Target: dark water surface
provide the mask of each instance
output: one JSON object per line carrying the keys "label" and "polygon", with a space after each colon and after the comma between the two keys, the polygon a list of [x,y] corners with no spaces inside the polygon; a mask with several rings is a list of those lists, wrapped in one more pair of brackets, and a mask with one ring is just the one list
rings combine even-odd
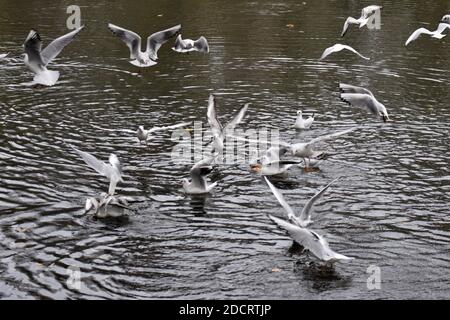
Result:
{"label": "dark water surface", "polygon": [[[86,28],[49,68],[61,71],[60,83],[48,89],[24,86],[33,77],[21,60],[22,44],[31,27],[38,28],[45,43],[66,32],[66,8],[73,1],[0,1],[0,52],[11,52],[9,59],[0,62],[0,271],[0,298],[262,298],[307,299],[450,298],[449,130],[450,114],[450,76],[449,37],[439,40],[422,37],[405,48],[404,43],[412,31],[422,26],[434,28],[440,18],[450,12],[450,2],[382,1],[382,30],[351,29],[343,40],[338,38],[347,15],[358,17],[362,7],[371,3],[364,1],[97,1],[78,0]],[[101,130],[97,127],[136,129],[138,125],[153,126],[205,119],[208,94],[216,93],[221,117],[228,119],[243,102],[252,102],[243,128],[280,128],[281,136],[290,141],[298,141],[367,122],[363,129],[321,147],[331,155],[318,173],[306,173],[296,168],[277,184],[293,207],[299,209],[315,191],[339,175],[343,177],[316,206],[313,229],[327,237],[333,250],[357,258],[350,263],[337,265],[333,273],[324,273],[309,265],[309,257],[289,253],[292,241],[266,217],[270,213],[283,218],[284,212],[258,175],[250,173],[247,166],[223,166],[211,178],[220,183],[211,196],[199,199],[188,198],[180,191],[180,179],[187,176],[188,167],[171,162],[170,152],[174,144],[168,132],[157,136],[146,146],[140,146],[130,135]],[[72,144],[105,160],[114,151],[124,163],[124,182],[117,191],[136,200],[132,206],[138,212],[125,223],[97,221],[83,214],[84,198],[106,191],[107,181],[86,167],[67,144]],[[209,39],[211,54],[176,55],[167,43],[159,52],[159,64],[141,72],[127,62],[128,49],[106,29],[108,21],[143,35],[181,23],[184,37],[195,38],[202,34]],[[338,100],[338,82],[367,86],[387,107],[393,122],[384,125]],[[291,127],[298,107],[317,115],[313,130],[298,135]],[[372,60],[365,61],[345,51],[319,63],[323,49],[338,42],[347,43]],[[367,290],[367,268],[373,264],[381,269],[381,290]],[[69,289],[67,268],[79,267],[82,275],[81,291]]]}

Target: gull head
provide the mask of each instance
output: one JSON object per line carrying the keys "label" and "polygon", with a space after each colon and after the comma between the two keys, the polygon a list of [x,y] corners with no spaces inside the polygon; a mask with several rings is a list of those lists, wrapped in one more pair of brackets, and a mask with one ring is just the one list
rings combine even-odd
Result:
{"label": "gull head", "polygon": [[445,23],[450,24],[450,15],[446,15],[441,19],[440,23]]}
{"label": "gull head", "polygon": [[297,113],[298,116],[301,116],[302,114],[302,110],[298,110]]}

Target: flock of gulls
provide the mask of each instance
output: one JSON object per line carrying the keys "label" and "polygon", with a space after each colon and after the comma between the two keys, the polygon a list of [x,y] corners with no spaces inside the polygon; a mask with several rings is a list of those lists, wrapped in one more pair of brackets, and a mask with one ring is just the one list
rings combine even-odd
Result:
{"label": "flock of gulls", "polygon": [[[314,146],[320,142],[337,138],[350,133],[359,128],[357,127],[314,138],[307,142],[293,143],[279,141],[277,145],[273,145],[257,158],[251,161],[250,170],[261,174],[272,193],[286,212],[286,220],[269,215],[270,219],[278,226],[289,234],[294,241],[320,260],[329,263],[354,259],[332,251],[324,238],[309,228],[312,223],[311,214],[314,205],[339,178],[334,179],[307,201],[301,212],[297,213],[289,206],[282,193],[270,181],[267,177],[286,173],[293,166],[302,166],[306,172],[315,171],[323,160],[323,152],[317,151]],[[230,137],[247,141],[251,140],[233,135],[233,130],[243,121],[250,104],[245,104],[225,126],[218,119],[216,109],[216,98],[212,93],[209,98],[206,117],[212,133],[212,153],[193,165],[189,172],[189,177],[180,181],[185,194],[197,195],[210,193],[219,182],[209,183],[207,177],[217,165],[216,160],[223,150],[225,138]],[[172,49],[180,54],[194,51],[209,53],[208,40],[203,36],[195,40],[183,39],[180,34],[181,24],[152,34],[148,38],[143,52],[141,37],[133,32],[110,23],[107,28],[118,38],[126,44],[130,52],[130,63],[138,67],[149,67],[157,64],[158,57],[157,53],[161,46],[177,35]],[[71,146],[75,153],[91,168],[109,180],[108,192],[86,199],[85,211],[99,218],[124,216],[131,209],[127,198],[115,194],[117,184],[123,182],[121,163],[116,154],[111,154],[107,162],[98,159],[93,155]],[[79,33],[85,27],[80,27],[54,40],[43,49],[39,33],[35,30],[31,30],[24,43],[24,63],[35,75],[33,80],[36,84],[48,86],[55,85],[59,78],[59,73],[46,68]],[[373,93],[365,88],[339,83],[340,99],[352,106],[365,109],[383,122],[390,121],[386,107],[376,99]],[[431,31],[422,27],[413,32],[404,45],[409,44],[423,34],[439,39],[445,36],[444,31],[450,28],[450,15],[445,15],[440,21],[436,30]],[[347,33],[351,25],[366,26],[375,11],[382,10],[382,6],[373,5],[363,8],[359,18],[347,17],[341,34],[343,38]],[[135,134],[140,143],[145,143],[158,131],[171,130],[188,126],[190,122],[147,129],[140,125],[136,131],[120,130]],[[336,44],[324,50],[320,60],[326,59],[329,55],[346,49],[365,59],[370,60],[348,45]],[[300,109],[293,127],[298,130],[309,130],[314,123],[314,115],[305,119]],[[0,54],[0,60],[8,58],[7,54]]]}

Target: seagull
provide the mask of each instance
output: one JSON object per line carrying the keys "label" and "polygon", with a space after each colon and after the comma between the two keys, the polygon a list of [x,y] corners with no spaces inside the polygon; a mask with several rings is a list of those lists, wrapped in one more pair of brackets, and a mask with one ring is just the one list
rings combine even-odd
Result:
{"label": "seagull", "polygon": [[201,36],[200,38],[195,41],[190,39],[182,39],[182,38],[181,34],[179,34],[175,42],[174,47],[172,47],[173,50],[180,53],[187,53],[192,51],[196,51],[205,53],[209,53],[209,46],[207,41],[205,37]]}
{"label": "seagull", "polygon": [[35,83],[49,86],[53,86],[58,80],[60,75],[58,71],[51,71],[47,69],[47,65],[60,54],[60,53],[74,38],[85,26],[80,27],[52,41],[46,48],[42,50],[42,42],[40,36],[37,31],[33,30],[30,31],[24,43],[25,52],[24,57],[24,62],[30,70],[36,74],[33,79]]}
{"label": "seagull", "polygon": [[299,110],[297,112],[297,118],[294,127],[297,129],[303,130],[304,129],[310,129],[311,126],[314,121],[314,114],[310,117],[306,119],[303,119],[302,112],[303,111]]}
{"label": "seagull", "polygon": [[390,121],[387,111],[384,105],[377,100],[372,93],[372,92],[367,89],[360,87],[350,85],[341,83],[339,85],[341,93],[339,98],[350,105],[367,109],[374,115],[381,118],[384,122]]}
{"label": "seagull", "polygon": [[338,52],[344,49],[348,50],[356,54],[364,59],[369,60],[371,59],[369,58],[364,56],[359,53],[354,49],[351,47],[347,45],[340,44],[336,44],[324,50],[323,54],[322,55],[319,60],[323,60],[325,58],[329,55],[335,52]]}
{"label": "seagull", "polygon": [[156,64],[158,59],[157,52],[161,46],[181,30],[181,25],[179,25],[154,33],[147,38],[147,47],[145,52],[141,51],[141,37],[132,31],[119,27],[113,24],[109,23],[108,28],[111,32],[124,42],[128,47],[130,51],[130,63],[139,67],[149,67]]}
{"label": "seagull", "polygon": [[108,194],[111,196],[113,196],[115,192],[116,186],[118,182],[123,182],[122,177],[121,178],[122,172],[121,165],[119,160],[115,154],[111,154],[109,157],[109,164],[106,163],[99,160],[94,156],[86,152],[79,150],[72,146],[72,147],[81,157],[87,165],[96,171],[103,176],[107,177],[110,182]]}
{"label": "seagull", "polygon": [[347,261],[355,259],[338,253],[330,249],[327,241],[321,236],[312,230],[305,228],[300,227],[296,225],[270,215],[268,215],[270,219],[282,229],[288,232],[291,238],[297,243],[302,246],[309,251],[315,256],[319,259],[328,263],[343,261]]}
{"label": "seagull", "polygon": [[213,152],[218,152],[222,150],[224,146],[223,143],[226,136],[228,132],[232,132],[235,128],[243,119],[250,103],[247,103],[241,108],[236,116],[223,127],[217,118],[215,107],[215,96],[212,94],[210,94],[208,103],[207,116],[208,122],[210,126],[212,132],[213,138],[213,144],[214,148]]}
{"label": "seagull", "polygon": [[251,163],[250,167],[252,171],[257,172],[264,176],[278,175],[282,174],[292,167],[295,164],[299,164],[299,162],[290,160],[281,160],[280,158],[288,153],[289,149],[285,147],[279,147],[271,146],[265,153],[261,158],[256,160],[256,163]]}
{"label": "seagull", "polygon": [[370,19],[370,15],[374,12],[378,10],[382,9],[382,7],[377,5],[371,5],[362,9],[360,18],[356,19],[352,17],[348,17],[345,22],[344,25],[341,35],[342,38],[346,33],[350,24],[358,24],[360,29],[361,28],[367,24]]}
{"label": "seagull", "polygon": [[0,59],[2,59],[6,58],[9,54],[10,53],[6,53],[4,54],[0,54]]}
{"label": "seagull", "polygon": [[187,126],[188,125],[192,123],[190,122],[184,122],[177,124],[168,126],[160,127],[153,127],[147,130],[144,129],[144,126],[139,126],[136,135],[142,145],[143,142],[147,143],[148,140],[151,139],[152,133],[159,131],[162,131],[174,129]]}
{"label": "seagull", "polygon": [[[313,139],[308,142],[296,143],[294,144],[280,143],[291,150],[292,155],[298,157],[303,158],[305,165],[305,169],[307,172],[310,168],[310,163],[312,158],[315,159],[322,155],[322,152],[314,151],[312,147],[315,144],[319,142],[339,137],[339,136],[355,131],[356,127],[352,128],[341,131],[331,134],[318,137]],[[306,159],[310,160],[307,163]]]}
{"label": "seagull", "polygon": [[312,197],[308,201],[301,212],[299,216],[297,216],[289,205],[285,200],[281,192],[265,177],[264,177],[267,184],[276,198],[287,213],[288,215],[289,222],[300,227],[304,228],[313,222],[311,219],[311,210],[316,201],[320,198],[331,185],[332,184],[339,179],[339,177],[335,179],[319,191]]}
{"label": "seagull", "polygon": [[131,210],[128,205],[126,198],[122,197],[117,197],[110,195],[105,195],[99,199],[92,197],[86,199],[85,209],[85,213],[92,214],[97,218],[118,217],[124,216],[127,210]]}
{"label": "seagull", "polygon": [[187,194],[205,194],[210,192],[217,184],[217,182],[208,185],[206,178],[207,175],[212,172],[213,168],[211,164],[217,156],[217,153],[211,157],[206,158],[199,161],[191,168],[190,173],[191,181],[185,178],[182,180],[182,184],[183,188]]}
{"label": "seagull", "polygon": [[450,15],[445,15],[443,17],[438,25],[437,29],[435,31],[431,31],[423,27],[418,29],[413,32],[407,40],[405,44],[406,47],[410,42],[411,42],[417,39],[421,34],[425,34],[429,35],[434,38],[441,39],[447,35],[442,33],[447,29],[450,29]]}

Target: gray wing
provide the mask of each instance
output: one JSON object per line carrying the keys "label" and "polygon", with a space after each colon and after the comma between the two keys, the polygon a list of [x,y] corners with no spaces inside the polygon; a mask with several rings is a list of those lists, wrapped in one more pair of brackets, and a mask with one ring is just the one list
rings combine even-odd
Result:
{"label": "gray wing", "polygon": [[104,162],[99,160],[94,156],[86,152],[79,150],[72,146],[73,149],[79,154],[86,164],[100,174],[104,176],[109,178],[111,174],[111,169],[108,164]]}
{"label": "gray wing", "polygon": [[121,175],[122,173],[121,164],[119,160],[115,154],[111,154],[109,158],[109,163],[110,161],[111,166],[108,166],[107,170],[109,170],[109,173],[108,173],[110,181],[109,190],[109,195],[113,195],[115,191],[117,183],[123,181]]}
{"label": "gray wing", "polygon": [[310,145],[319,142],[335,138],[340,136],[351,132],[355,130],[357,128],[355,127],[353,128],[352,128],[341,131],[327,135],[321,136],[311,140],[306,144]]}
{"label": "gray wing", "polygon": [[355,86],[341,83],[339,85],[340,92],[343,93],[353,93],[368,94],[372,96],[373,96],[372,92],[369,90],[362,87]]}
{"label": "gray wing", "polygon": [[350,24],[359,24],[359,21],[356,19],[352,17],[348,17],[345,22],[344,25],[343,29],[341,33],[341,37],[344,37],[347,32],[348,29]]}
{"label": "gray wing", "polygon": [[308,201],[304,207],[300,215],[300,220],[303,221],[309,221],[310,219],[311,214],[311,210],[316,201],[321,198],[321,197],[325,192],[331,185],[333,183],[339,179],[339,177],[332,181],[326,186],[318,192],[311,198]]}
{"label": "gray wing", "polygon": [[183,39],[182,41],[182,37],[180,33],[176,38],[175,43],[173,48],[176,50],[181,50],[185,49],[186,45],[185,46]]}
{"label": "gray wing", "polygon": [[209,46],[207,41],[205,37],[201,36],[198,40],[194,41],[194,47],[200,52],[209,53]]}
{"label": "gray wing", "polygon": [[345,102],[352,106],[363,108],[367,109],[368,110],[373,114],[377,116],[379,115],[379,112],[375,98],[371,95],[367,94],[359,94],[345,93],[340,95],[340,99]]}
{"label": "gray wing", "polygon": [[336,45],[333,46],[325,49],[322,55],[319,59],[319,60],[323,60],[324,59],[329,55],[334,52],[337,51],[335,47]]}
{"label": "gray wing", "polygon": [[178,25],[171,28],[170,28],[154,33],[147,38],[147,49],[149,56],[152,60],[156,60],[158,59],[157,54],[157,52],[161,46],[171,38],[177,34],[181,31],[181,25]]}
{"label": "gray wing", "polygon": [[217,116],[215,108],[215,96],[212,94],[210,94],[208,102],[207,117],[212,133],[214,137],[220,137],[222,136],[223,128],[218,119],[217,120]]}
{"label": "gray wing", "polygon": [[249,106],[249,103],[246,103],[240,110],[236,116],[229,122],[227,124],[225,127],[225,130],[234,130],[237,125],[242,121],[246,113]]}
{"label": "gray wing", "polygon": [[264,177],[265,180],[267,184],[278,201],[288,214],[288,218],[295,217],[295,213],[294,212],[287,202],[285,201],[284,197],[280,191],[266,178],[268,177]]}
{"label": "gray wing", "polygon": [[35,30],[31,30],[28,35],[26,39],[24,45],[26,55],[27,53],[28,59],[30,64],[34,64],[40,66],[44,66],[44,63],[41,56],[42,42],[39,34]]}
{"label": "gray wing", "polygon": [[354,49],[351,47],[347,45],[341,45],[344,47],[342,48],[350,51],[356,54],[362,58],[366,60],[370,60],[371,59],[362,55]]}
{"label": "gray wing", "polygon": [[423,33],[430,35],[434,33],[425,28],[420,28],[416,30],[410,35],[410,36],[405,43],[405,47],[406,46],[411,42],[415,40]]}
{"label": "gray wing", "polygon": [[130,59],[134,59],[138,58],[140,50],[141,50],[141,37],[135,33],[131,31],[117,26],[110,23],[108,25],[108,29],[116,36],[120,39],[126,44],[130,51]]}
{"label": "gray wing", "polygon": [[450,24],[446,23],[439,23],[438,27],[435,32],[436,32],[440,34],[446,30],[448,27],[450,30]]}
{"label": "gray wing", "polygon": [[84,27],[85,26],[81,26],[81,27],[70,32],[52,41],[41,53],[42,59],[44,64],[46,65],[59,55],[59,54],[74,38]]}
{"label": "gray wing", "polygon": [[182,127],[184,127],[191,124],[191,122],[184,122],[182,123],[181,123],[169,126],[158,127],[154,127],[148,130],[149,134],[150,133],[158,131],[161,131],[174,129]]}

